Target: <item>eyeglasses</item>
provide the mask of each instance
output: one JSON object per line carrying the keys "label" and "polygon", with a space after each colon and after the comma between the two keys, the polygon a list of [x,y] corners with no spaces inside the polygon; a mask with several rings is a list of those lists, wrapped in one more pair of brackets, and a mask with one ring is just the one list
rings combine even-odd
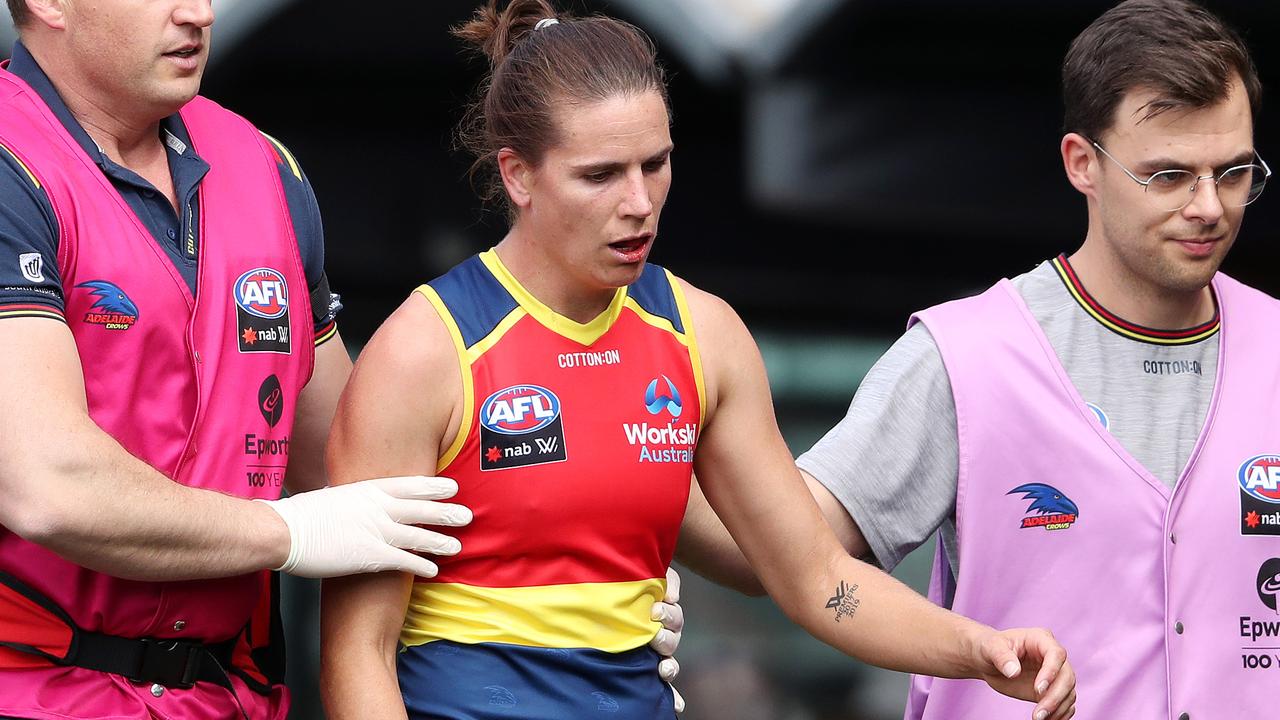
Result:
{"label": "eyeglasses", "polygon": [[1251,204],[1262,192],[1271,172],[1264,160],[1255,152],[1259,164],[1246,164],[1229,168],[1216,177],[1212,175],[1200,176],[1186,170],[1172,169],[1154,173],[1147,180],[1142,180],[1096,142],[1091,141],[1094,147],[1117,165],[1133,180],[1144,188],[1145,193],[1159,209],[1170,212],[1177,212],[1190,204],[1200,181],[1213,179],[1221,203],[1225,206],[1239,207]]}

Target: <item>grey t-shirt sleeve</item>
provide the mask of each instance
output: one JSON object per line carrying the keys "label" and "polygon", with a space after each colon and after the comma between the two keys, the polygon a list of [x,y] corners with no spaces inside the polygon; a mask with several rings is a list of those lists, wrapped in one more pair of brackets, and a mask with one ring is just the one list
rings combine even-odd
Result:
{"label": "grey t-shirt sleeve", "polygon": [[958,470],[958,446],[956,412],[950,384],[939,350],[922,322],[912,326],[875,364],[857,390],[845,417],[796,462],[827,488],[841,502],[860,529],[877,561],[888,571],[954,517]]}

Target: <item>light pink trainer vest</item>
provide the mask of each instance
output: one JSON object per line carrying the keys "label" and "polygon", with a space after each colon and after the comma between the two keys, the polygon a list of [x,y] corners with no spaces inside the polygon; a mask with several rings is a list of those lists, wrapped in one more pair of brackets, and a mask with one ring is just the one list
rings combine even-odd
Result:
{"label": "light pink trainer vest", "polygon": [[[1230,720],[1276,716],[1280,693],[1280,616],[1259,572],[1280,554],[1280,537],[1242,534],[1241,472],[1263,455],[1280,455],[1280,360],[1274,335],[1280,326],[1280,303],[1221,274],[1213,282],[1221,312],[1221,343],[1215,391],[1204,429],[1173,493],[1129,455],[1103,427],[1075,390],[1042,330],[1011,283],[1004,281],[980,296],[943,304],[918,315],[937,343],[952,384],[958,420],[959,472],[957,511],[960,571],[953,588],[944,587],[949,573],[939,552],[930,596],[940,603],[954,590],[953,610],[996,627],[1047,626],[1061,639],[1078,674],[1078,717],[1093,720]],[[999,696],[980,682],[913,678],[907,719],[1026,720],[1031,706]],[[1032,483],[1052,487],[1056,493],[1011,490]],[[1252,668],[1250,657],[1268,657]]]}
{"label": "light pink trainer vest", "polygon": [[[201,186],[198,292],[195,298],[169,259],[102,173],[28,85],[6,71],[0,71],[0,141],[19,157],[49,195],[60,226],[58,265],[66,299],[66,320],[81,356],[90,417],[130,452],[177,482],[248,498],[278,498],[297,398],[312,370],[311,314],[307,286],[273,152],[259,133],[243,119],[199,97],[180,112],[197,153],[212,166]],[[240,634],[255,607],[262,582],[259,574],[205,581],[154,583],[122,580],[81,568],[0,528],[0,568],[49,596],[83,628],[126,637],[188,638],[217,642]],[[31,718],[180,718],[187,720],[239,717],[239,710],[227,689],[207,683],[153,697],[149,685],[136,685],[118,676],[75,668],[47,667],[0,671],[0,714]],[[236,681],[238,696],[252,718],[283,718],[289,701],[282,688],[265,698]]]}

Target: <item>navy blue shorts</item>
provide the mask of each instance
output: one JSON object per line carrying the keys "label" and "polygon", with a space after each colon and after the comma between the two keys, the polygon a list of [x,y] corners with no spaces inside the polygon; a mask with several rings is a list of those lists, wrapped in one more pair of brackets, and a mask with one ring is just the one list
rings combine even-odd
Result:
{"label": "navy blue shorts", "polygon": [[589,649],[546,649],[494,643],[471,645],[439,641],[409,648],[399,654],[397,662],[400,687],[410,720],[582,720],[601,717],[610,720],[672,720],[675,716],[672,691],[657,675],[658,655],[648,646],[621,653],[610,653]]}

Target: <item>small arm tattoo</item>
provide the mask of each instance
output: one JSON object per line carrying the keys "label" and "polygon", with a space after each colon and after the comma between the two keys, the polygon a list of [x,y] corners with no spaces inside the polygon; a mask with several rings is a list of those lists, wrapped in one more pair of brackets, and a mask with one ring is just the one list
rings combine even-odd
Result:
{"label": "small arm tattoo", "polygon": [[842,581],[837,588],[835,594],[828,599],[825,607],[829,609],[835,609],[835,621],[839,622],[843,617],[851,617],[857,612],[861,601],[855,594],[860,587],[856,584],[851,586]]}

